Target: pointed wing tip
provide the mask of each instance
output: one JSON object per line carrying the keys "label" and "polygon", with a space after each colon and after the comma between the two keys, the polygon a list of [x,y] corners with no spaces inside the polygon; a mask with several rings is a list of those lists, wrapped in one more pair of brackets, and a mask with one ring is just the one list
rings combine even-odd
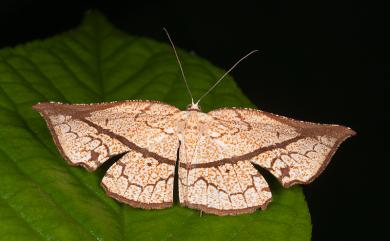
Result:
{"label": "pointed wing tip", "polygon": [[348,127],[340,125],[332,125],[331,133],[333,134],[330,134],[338,139],[342,139],[344,140],[350,137],[357,135],[357,133],[352,129]]}
{"label": "pointed wing tip", "polygon": [[340,139],[341,139],[340,144],[346,140],[347,139],[356,135],[357,135],[357,132],[352,129],[351,128],[342,126],[343,127],[343,131],[340,134],[339,140]]}
{"label": "pointed wing tip", "polygon": [[40,102],[31,106],[33,107],[32,108],[35,110],[39,111],[43,109],[42,106],[45,104]]}
{"label": "pointed wing tip", "polygon": [[63,104],[59,102],[39,102],[33,105],[32,106],[33,109],[38,111],[41,112],[44,110],[47,110],[52,108],[57,105],[57,106]]}
{"label": "pointed wing tip", "polygon": [[357,135],[357,132],[352,129],[348,127],[347,126],[347,131],[348,137],[351,137]]}
{"label": "pointed wing tip", "polygon": [[44,111],[48,109],[47,102],[39,102],[39,103],[32,105],[32,108],[37,111],[41,114],[45,114],[45,112]]}

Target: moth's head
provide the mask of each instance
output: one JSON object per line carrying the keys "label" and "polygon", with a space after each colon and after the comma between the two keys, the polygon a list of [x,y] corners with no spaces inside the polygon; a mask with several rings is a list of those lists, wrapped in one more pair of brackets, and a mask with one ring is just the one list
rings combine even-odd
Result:
{"label": "moth's head", "polygon": [[201,108],[199,104],[198,103],[194,104],[196,103],[192,103],[188,105],[187,106],[187,111],[201,111]]}

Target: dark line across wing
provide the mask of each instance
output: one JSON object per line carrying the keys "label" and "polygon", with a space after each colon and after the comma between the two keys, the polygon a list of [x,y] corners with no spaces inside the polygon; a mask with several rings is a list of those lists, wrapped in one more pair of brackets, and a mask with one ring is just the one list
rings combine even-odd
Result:
{"label": "dark line across wing", "polygon": [[228,158],[224,158],[213,162],[204,163],[192,164],[188,164],[180,163],[180,167],[199,168],[205,168],[219,166],[227,163],[234,164],[240,161],[247,160],[248,160],[264,152],[279,148],[284,148],[288,145],[306,137],[306,136],[301,135],[291,139],[272,145],[264,147],[261,147],[253,151],[246,154],[240,156],[236,156]]}
{"label": "dark line across wing", "polygon": [[[306,137],[301,135],[286,141],[269,146],[259,148],[253,151],[243,155],[234,157],[221,159],[213,162],[205,163],[191,164],[179,163],[180,167],[199,168],[204,168],[217,166],[228,163],[233,164],[244,160],[248,160],[266,151],[269,151],[278,148],[283,148],[292,143]],[[151,157],[155,159],[161,163],[164,163],[173,165],[175,164],[175,160],[168,159],[146,149],[141,147],[130,141],[126,138],[120,135],[114,133],[109,130],[105,129],[98,125],[84,118],[80,118],[79,120],[84,122],[93,127],[100,133],[105,134],[111,137],[116,139],[125,145],[134,150],[140,153],[146,157]]]}
{"label": "dark line across wing", "polygon": [[131,149],[140,153],[145,157],[151,157],[155,159],[161,163],[167,163],[165,164],[175,165],[176,160],[172,160],[168,158],[163,157],[153,152],[151,152],[145,148],[143,148],[130,141],[126,138],[120,135],[114,133],[86,119],[82,118],[77,118],[77,119],[86,123],[94,128],[100,133],[107,135],[119,141],[123,144],[127,146]]}

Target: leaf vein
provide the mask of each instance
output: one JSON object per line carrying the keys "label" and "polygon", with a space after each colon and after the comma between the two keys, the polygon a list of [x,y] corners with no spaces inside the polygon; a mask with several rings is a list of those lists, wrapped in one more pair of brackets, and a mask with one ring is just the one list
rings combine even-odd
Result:
{"label": "leaf vein", "polygon": [[41,240],[46,240],[46,238],[29,222],[28,222],[26,218],[22,216],[19,212],[16,211],[14,207],[13,207],[8,203],[6,199],[5,199],[1,196],[0,195],[0,200],[11,209],[17,218],[23,221],[33,233],[37,235]]}
{"label": "leaf vein", "polygon": [[[55,154],[38,136],[30,127],[27,123],[25,119],[23,117],[17,110],[16,105],[12,99],[5,93],[1,86],[0,87],[0,88],[7,98],[13,103],[15,111],[15,114],[19,117],[22,122],[22,123],[25,128],[37,142],[49,152],[53,157],[59,156]],[[76,175],[68,168],[66,168],[67,173],[77,180],[84,189],[91,193],[103,203],[103,205],[104,205],[112,210],[116,213],[117,211],[107,204],[105,202],[101,196],[99,195],[92,189],[88,186]],[[59,162],[57,163],[61,163],[62,166],[66,166],[67,167],[65,162]],[[59,158],[55,158],[53,159],[57,159]]]}
{"label": "leaf vein", "polygon": [[87,234],[88,232],[91,237],[99,238],[92,232],[92,231],[88,229],[80,222],[74,217],[66,211],[66,209],[57,202],[55,200],[48,192],[42,189],[40,185],[38,185],[38,184],[32,176],[25,172],[19,166],[18,162],[6,153],[4,150],[0,149],[0,152],[6,157],[14,163],[17,170],[19,172],[24,176],[30,180],[31,182],[40,187],[39,189],[42,190],[42,194],[44,194],[49,201],[58,208],[58,210],[62,212],[66,216],[82,227],[83,227]]}

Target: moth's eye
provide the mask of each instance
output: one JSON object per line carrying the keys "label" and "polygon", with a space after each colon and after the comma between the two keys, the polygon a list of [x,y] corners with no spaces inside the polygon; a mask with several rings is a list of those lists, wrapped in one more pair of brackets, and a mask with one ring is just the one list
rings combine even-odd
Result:
{"label": "moth's eye", "polygon": [[200,110],[201,110],[201,109],[200,105],[196,105],[191,104],[187,105],[187,110],[192,109],[193,110],[197,110],[195,109]]}

